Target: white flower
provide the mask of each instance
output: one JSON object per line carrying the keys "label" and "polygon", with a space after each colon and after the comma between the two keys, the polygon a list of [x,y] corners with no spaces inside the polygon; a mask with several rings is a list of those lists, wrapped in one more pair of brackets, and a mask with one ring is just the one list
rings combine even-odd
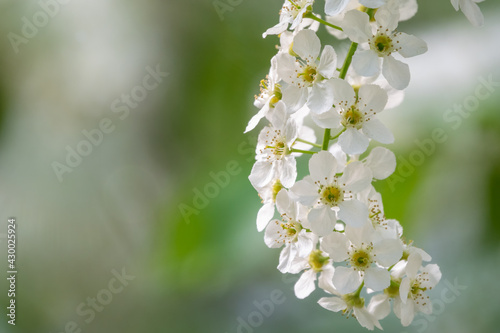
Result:
{"label": "white flower", "polygon": [[261,92],[259,96],[256,96],[256,99],[254,105],[261,109],[258,113],[252,117],[247,126],[244,133],[246,133],[254,129],[259,122],[262,118],[267,117],[269,112],[272,112],[277,102],[281,100],[282,96],[281,87],[278,83],[280,81],[278,76],[277,69],[277,61],[276,56],[271,59],[271,66],[269,74],[266,78],[266,80],[262,80],[260,85],[261,87]]}
{"label": "white flower", "polygon": [[[383,11],[385,10],[389,10],[394,14],[399,16],[398,21],[406,21],[413,17],[418,12],[418,5],[416,0],[388,0],[390,1],[382,0],[351,0],[344,9],[344,10],[336,14],[329,15],[327,12],[326,21],[336,26],[340,26],[343,22],[345,13],[355,9],[360,10],[364,9],[363,7],[374,9],[376,9],[372,11],[373,15],[379,10]],[[331,34],[339,39],[344,39],[348,37],[344,32],[327,26],[327,31]],[[374,21],[370,20],[372,25],[376,24]]]}
{"label": "white flower", "polygon": [[257,230],[260,232],[265,229],[265,228],[269,222],[273,217],[275,212],[275,204],[277,195],[283,187],[279,179],[274,179],[263,187],[257,189],[259,195],[262,200],[263,206],[259,210],[256,221],[257,225]]}
{"label": "white flower", "polygon": [[484,24],[484,17],[477,3],[484,1],[482,0],[451,0],[451,2],[456,11],[461,10],[467,18],[474,26],[479,27]]}
{"label": "white flower", "polygon": [[337,267],[333,279],[333,284],[338,291],[342,294],[346,294],[354,292],[361,284],[363,280],[366,287],[378,292],[390,286],[390,274],[387,268],[398,262],[402,255],[402,246],[400,241],[396,239],[385,239],[376,233],[369,224],[362,228],[355,228],[347,227],[344,234],[336,232],[324,237],[321,244],[323,249],[328,253],[334,262],[340,262],[347,261],[348,267]]}
{"label": "white flower", "polygon": [[381,180],[385,179],[391,175],[395,171],[396,165],[396,158],[393,152],[386,148],[382,147],[375,147],[364,160],[366,166],[367,166],[372,170],[373,176],[376,179]]}
{"label": "white flower", "polygon": [[271,126],[267,126],[260,131],[257,147],[257,160],[252,169],[249,179],[255,188],[265,187],[272,179],[279,179],[283,186],[289,188],[294,184],[297,174],[295,157],[291,154],[290,150],[297,137],[298,129],[296,121],[292,118],[288,117],[285,104],[281,101],[276,104],[275,109],[270,118]]}
{"label": "white flower", "polygon": [[348,4],[350,0],[326,0],[325,3],[325,11],[326,15],[334,16],[340,13],[345,9]]}
{"label": "white flower", "polygon": [[339,295],[336,293],[339,296],[329,297],[324,297],[319,300],[318,304],[324,308],[330,311],[337,312],[342,311],[342,314],[348,317],[352,315],[357,319],[360,325],[370,330],[373,330],[375,326],[382,330],[381,326],[377,319],[371,314],[369,313],[364,305],[364,299],[359,297],[359,294],[353,294]]}
{"label": "white flower", "polygon": [[368,147],[370,138],[385,144],[392,143],[394,138],[391,132],[376,118],[376,114],[384,110],[387,100],[387,94],[381,87],[374,85],[365,85],[360,87],[357,94],[350,84],[344,80],[334,79],[332,81],[334,89],[335,99],[335,107],[324,114],[318,116],[312,115],[317,125],[323,128],[335,128],[342,126],[346,129],[340,136],[338,141],[343,151],[349,154],[362,154]]}
{"label": "white flower", "polygon": [[278,35],[287,30],[290,24],[290,29],[293,30],[297,29],[301,23],[303,19],[304,14],[310,10],[315,0],[285,0],[284,4],[280,12],[280,19],[278,24],[268,29],[263,35],[264,39],[268,35]]}
{"label": "white flower", "polygon": [[[400,290],[400,295],[401,303],[395,303],[394,311],[398,318],[400,318],[403,326],[408,326],[413,320],[416,313],[421,312],[428,314],[432,314],[432,304],[429,298],[424,292],[431,289],[439,282],[442,276],[439,267],[435,264],[429,264],[421,269],[422,262],[422,258],[418,255],[409,258],[406,268],[406,277],[401,281]],[[422,269],[420,273],[417,272]]]}
{"label": "white flower", "polygon": [[277,248],[285,246],[280,255],[280,260],[278,268],[282,273],[288,273],[296,256],[305,257],[312,251],[317,241],[316,236],[311,232],[306,232],[305,228],[309,226],[306,219],[306,210],[290,198],[287,190],[283,189],[278,194],[276,198],[276,206],[281,215],[282,220],[273,220],[267,226],[264,239],[267,246],[271,248]]}
{"label": "white flower", "polygon": [[321,288],[327,290],[334,290],[331,280],[335,270],[326,254],[320,250],[313,250],[306,260],[301,258],[300,264],[305,270],[294,286],[294,290],[297,298],[302,299],[310,295],[315,289],[315,282],[319,273],[318,286]]}
{"label": "white flower", "polygon": [[425,42],[417,37],[403,33],[398,32],[394,32],[398,23],[399,15],[393,15],[389,10],[379,11],[375,14],[377,29],[372,32],[372,28],[369,21],[369,16],[365,13],[355,10],[346,12],[342,26],[344,31],[349,37],[354,42],[367,45],[368,49],[358,49],[353,58],[353,67],[358,74],[365,76],[374,76],[379,74],[380,68],[380,59],[383,59],[382,73],[390,85],[395,88],[401,90],[408,86],[410,79],[410,74],[408,65],[394,58],[392,54],[397,52],[402,56],[406,58],[415,56],[427,52],[427,46]]}
{"label": "white flower", "polygon": [[337,221],[337,210],[338,212],[338,218],[348,225],[357,226],[361,226],[367,223],[368,211],[367,207],[360,201],[354,198],[355,194],[364,190],[371,184],[372,176],[370,169],[364,166],[363,163],[358,161],[350,163],[345,168],[342,175],[337,175],[339,168],[337,161],[331,153],[326,151],[321,151],[313,156],[309,161],[309,166],[310,176],[296,183],[291,189],[292,193],[296,195],[300,203],[310,206],[314,205],[308,215],[308,220],[311,225],[311,230],[319,236],[328,235],[333,231]]}
{"label": "white flower", "polygon": [[321,46],[320,41],[313,30],[302,30],[294,37],[292,49],[297,58],[287,53],[278,53],[278,73],[282,80],[290,85],[282,91],[284,103],[290,108],[292,112],[297,110],[307,103],[308,108],[315,113],[321,113],[326,111],[331,108],[334,98],[330,79],[335,75],[337,56],[332,46],[327,45],[323,50],[319,62],[317,59],[320,54]]}

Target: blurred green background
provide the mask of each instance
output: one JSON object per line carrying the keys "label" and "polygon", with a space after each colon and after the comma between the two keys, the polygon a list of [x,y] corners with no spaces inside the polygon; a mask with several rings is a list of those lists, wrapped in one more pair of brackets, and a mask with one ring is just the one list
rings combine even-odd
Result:
{"label": "blurred green background", "polygon": [[[318,291],[303,301],[293,295],[294,276],[284,276],[275,269],[280,251],[267,249],[254,223],[261,202],[247,179],[251,169],[257,131],[242,135],[247,122],[256,111],[252,104],[260,80],[266,76],[278,39],[272,36],[262,40],[261,33],[277,22],[282,1],[254,0],[115,1],[75,0],[52,7],[54,14],[14,51],[8,33],[22,34],[23,18],[33,20],[43,5],[36,1],[1,1],[0,35],[5,36],[0,44],[0,233],[6,233],[8,216],[17,218],[17,326],[7,325],[7,280],[0,281],[1,332],[152,332],[237,332],[241,320],[246,321],[277,289],[282,301],[256,327],[239,332],[365,332],[356,321],[322,309],[315,303],[322,294]],[[434,316],[418,316],[414,325],[403,329],[393,314],[381,322],[387,332],[499,332],[500,218],[500,86],[493,87],[490,96],[469,112],[458,113],[455,108],[470,101],[482,79],[500,82],[500,9],[496,0],[489,0],[480,5],[487,19],[484,28],[474,29],[461,13],[456,13],[448,1],[420,1],[420,11],[411,21],[401,23],[400,30],[422,37],[429,44],[429,52],[409,61],[413,78],[402,105],[380,115],[396,136],[396,143],[388,147],[398,155],[398,167],[419,160],[404,177],[375,183],[383,195],[386,215],[399,220],[405,228],[405,236],[430,253],[443,272],[442,281],[430,295],[436,304]],[[102,119],[110,119],[114,127],[60,182],[53,169],[53,162],[65,163],[68,145],[73,150],[86,138],[82,132],[97,129]],[[169,74],[139,103],[126,112],[116,112],[116,102],[137,88],[151,69],[158,67]],[[212,198],[197,199],[197,193],[214,182],[213,175],[232,171],[223,186],[215,186]],[[428,142],[436,128],[446,132],[445,142],[429,144],[430,154],[422,154],[417,142]],[[109,294],[111,280],[123,269],[131,278],[120,292]],[[88,308],[88,298],[106,299],[106,305],[94,311],[94,317],[77,313]],[[321,28],[320,36],[344,50],[346,43],[338,43]],[[215,8],[216,3],[234,4],[220,16]],[[1,255],[0,272],[7,272],[6,255]],[[308,160],[299,161],[302,176]],[[2,253],[6,253],[5,234],[1,240]],[[200,200],[198,210],[192,200]],[[318,12],[324,2],[317,1]]]}

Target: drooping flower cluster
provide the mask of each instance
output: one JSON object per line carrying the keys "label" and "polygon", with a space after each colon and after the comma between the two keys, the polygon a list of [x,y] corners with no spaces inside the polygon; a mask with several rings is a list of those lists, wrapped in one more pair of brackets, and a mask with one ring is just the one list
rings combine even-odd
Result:
{"label": "drooping flower cluster", "polygon": [[[246,132],[251,131],[265,118],[267,123],[258,136],[256,159],[249,178],[264,203],[257,215],[257,230],[264,231],[264,241],[269,248],[281,248],[278,269],[281,273],[301,274],[294,287],[296,296],[301,299],[309,296],[317,287],[328,294],[317,302],[326,309],[355,317],[362,326],[372,330],[376,327],[382,329],[380,323],[392,310],[404,326],[409,326],[417,312],[431,313],[432,305],[426,293],[440,281],[441,273],[437,264],[422,264],[431,260],[431,256],[403,238],[403,228],[397,220],[386,218],[381,196],[372,184],[390,176],[396,168],[396,155],[386,148],[376,147],[367,152],[371,140],[390,145],[394,140],[392,133],[378,118],[378,114],[402,102],[402,91],[410,82],[410,67],[400,59],[425,54],[428,45],[420,38],[397,30],[398,23],[412,17],[417,11],[416,0],[325,0],[325,20],[313,11],[314,0],[286,0],[280,13],[279,23],[265,32],[264,36],[279,35],[280,41],[278,52],[271,60],[269,75],[261,83],[261,91],[254,104],[260,109],[247,125]],[[326,26],[331,34],[340,39],[348,38],[352,44],[342,60],[332,46],[322,44],[316,33],[321,23]],[[452,4],[475,18],[474,24],[481,21],[476,10],[476,0],[452,0]],[[301,156],[310,156],[308,175],[298,181],[296,159]],[[314,124],[324,130],[322,142],[318,142],[315,130],[304,124]]]}

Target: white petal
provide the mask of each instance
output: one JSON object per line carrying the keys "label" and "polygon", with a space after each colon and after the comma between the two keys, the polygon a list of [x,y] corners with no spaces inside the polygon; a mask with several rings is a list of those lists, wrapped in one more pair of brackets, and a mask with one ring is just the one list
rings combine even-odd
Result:
{"label": "white petal", "polygon": [[471,1],[462,1],[461,4],[461,9],[464,14],[467,18],[474,26],[479,27],[483,26],[484,22],[484,17],[479,7],[475,2]]}
{"label": "white petal", "polygon": [[346,80],[338,79],[331,79],[334,93],[334,100],[335,104],[341,103],[343,107],[349,107],[355,103],[356,99],[355,92],[353,88]]}
{"label": "white petal", "polygon": [[395,43],[398,43],[399,51],[398,51],[403,57],[407,58],[419,55],[424,53],[428,50],[426,42],[419,38],[415,36],[404,33],[398,33],[395,39]]}
{"label": "white petal", "polygon": [[373,250],[376,255],[376,260],[381,266],[386,267],[391,266],[396,263],[402,258],[403,251],[400,239],[384,239],[374,244],[374,248]]}
{"label": "white petal", "polygon": [[337,217],[348,225],[354,227],[361,227],[368,222],[368,209],[365,204],[360,201],[356,199],[353,199],[342,202],[339,206],[340,209]]}
{"label": "white petal", "polygon": [[353,67],[357,74],[368,77],[375,76],[379,75],[380,67],[380,63],[378,55],[370,49],[366,50],[359,50],[354,54],[352,62]]}
{"label": "white petal", "polygon": [[319,153],[315,154],[310,158],[309,163],[309,169],[310,175],[313,181],[318,182],[324,185],[329,184],[333,181],[335,174],[337,170],[337,162],[334,156],[330,152],[326,151],[320,151]]}
{"label": "white petal", "polygon": [[391,86],[396,89],[401,90],[405,89],[408,85],[410,81],[410,74],[408,65],[400,61],[395,59],[391,56],[386,56],[384,59],[383,67],[382,71],[383,75]]}
{"label": "white petal", "polygon": [[337,297],[322,297],[318,302],[319,305],[326,309],[334,312],[338,312],[347,308],[346,304],[341,298]]}
{"label": "white petal", "polygon": [[290,198],[288,191],[285,189],[281,189],[276,196],[275,203],[276,201],[276,207],[278,210],[280,214],[290,214],[290,212],[295,210],[295,205],[294,201]]}
{"label": "white petal", "polygon": [[269,110],[269,103],[266,103],[266,105],[260,109],[258,113],[253,116],[250,120],[246,128],[244,133],[246,133],[250,131],[255,128],[262,118],[264,118],[267,114]]}
{"label": "white petal", "polygon": [[376,113],[383,111],[386,105],[388,100],[388,96],[386,91],[379,86],[369,84],[371,85],[363,85],[359,90],[359,101],[358,105],[361,112],[367,112],[371,114]]}
{"label": "white petal", "polygon": [[459,1],[461,0],[451,0],[451,3],[457,12],[459,9]]}
{"label": "white petal", "polygon": [[392,133],[380,120],[372,118],[371,120],[367,121],[363,124],[363,130],[362,128],[363,133],[367,135],[370,138],[374,139],[374,140],[384,144],[389,144],[394,142],[394,137]]}
{"label": "white petal", "polygon": [[325,13],[330,16],[334,16],[338,14],[344,10],[349,2],[349,0],[326,0],[325,5]]}
{"label": "white petal", "polygon": [[328,151],[333,154],[333,155],[337,160],[338,164],[337,165],[337,173],[339,173],[343,172],[346,166],[347,162],[347,155],[342,151],[341,147],[338,143],[334,143],[336,144],[331,145]]}
{"label": "white petal", "polygon": [[373,330],[375,325],[380,328],[380,325],[376,319],[370,314],[367,311],[364,307],[356,307],[353,309],[354,315],[362,327],[364,327],[368,329],[369,330]]}
{"label": "white petal", "polygon": [[372,297],[368,306],[367,309],[376,319],[380,320],[388,316],[391,310],[391,308],[388,296],[383,293],[382,294],[378,294]]}
{"label": "white petal", "polygon": [[334,73],[336,69],[337,56],[335,51],[332,46],[328,45],[326,45],[321,55],[320,61],[317,69],[320,74],[327,79],[328,79],[332,78]]}
{"label": "white petal", "polygon": [[304,60],[315,61],[318,56],[320,52],[321,47],[321,43],[315,32],[309,29],[305,29],[298,32],[294,38],[293,45],[293,51],[298,55]]}
{"label": "white petal", "polygon": [[252,168],[251,175],[250,173],[249,179],[253,186],[257,188],[259,187],[263,187],[269,183],[272,180],[274,172],[272,163],[265,161],[257,161]]}
{"label": "white petal", "polygon": [[341,117],[337,110],[333,108],[332,107],[329,111],[319,114],[311,113],[311,117],[313,120],[319,127],[324,128],[337,128],[341,126]]}
{"label": "white petal", "polygon": [[292,113],[297,111],[304,106],[307,100],[308,94],[308,90],[304,88],[299,88],[290,84],[289,86],[282,90],[282,101],[286,104],[288,112]]}
{"label": "white petal", "polygon": [[335,226],[336,220],[336,213],[330,207],[326,206],[322,206],[320,207],[311,209],[308,215],[308,220],[311,226],[311,231],[315,233],[316,235],[320,236],[324,236],[328,235],[333,232]]}
{"label": "white petal", "polygon": [[292,78],[296,77],[295,71],[297,67],[295,57],[294,57],[287,53],[280,53],[276,55],[277,65],[277,72],[279,76],[284,81],[290,84],[292,83]]}
{"label": "white petal", "polygon": [[366,287],[370,288],[374,291],[380,291],[390,286],[390,273],[385,269],[379,267],[371,267],[365,271],[365,275],[364,279]]}
{"label": "white petal", "polygon": [[323,113],[331,109],[334,101],[334,94],[331,80],[326,80],[324,81],[318,82],[313,85],[306,104],[312,112],[318,114]]}
{"label": "white petal", "polygon": [[257,230],[260,232],[265,229],[270,220],[273,218],[275,210],[274,207],[274,203],[268,203],[264,205],[263,205],[259,211],[257,217]]}
{"label": "white petal", "polygon": [[278,241],[281,237],[281,234],[280,234],[283,230],[282,226],[282,222],[279,220],[275,219],[268,223],[264,236],[264,241],[266,245],[270,248],[280,248],[285,243]]}
{"label": "white petal", "polygon": [[406,327],[410,325],[414,318],[415,314],[414,304],[413,300],[409,300],[406,304],[402,304],[401,307],[401,321],[402,325]]}
{"label": "white petal", "polygon": [[336,232],[334,232],[322,238],[321,245],[322,250],[328,253],[331,259],[335,262],[342,262],[348,258],[348,252],[347,254],[348,246],[348,240],[346,235]]}
{"label": "white petal", "polygon": [[297,198],[301,204],[309,206],[313,204],[318,198],[318,186],[315,185],[313,181],[309,179],[304,179],[296,182],[290,190]]}
{"label": "white petal", "polygon": [[262,34],[263,38],[265,38],[269,35],[276,35],[280,34],[286,30],[288,26],[288,22],[281,22],[276,25],[268,29],[267,30],[267,31]]}
{"label": "white petal", "polygon": [[343,184],[345,184],[345,189],[351,191],[356,192],[360,192],[366,189],[370,186],[372,179],[372,175],[371,170],[367,167],[360,161],[355,161],[348,164],[344,170],[344,174],[340,177],[339,181]]}
{"label": "white petal", "polygon": [[298,136],[298,132],[299,130],[298,125],[295,119],[291,118],[287,119],[284,131],[287,147],[291,147],[293,143],[294,143]]}
{"label": "white petal", "polygon": [[273,111],[269,114],[268,118],[273,127],[278,129],[282,129],[285,125],[287,121],[288,118],[287,113],[286,106],[284,102],[280,100],[276,105]]}
{"label": "white petal", "polygon": [[[408,20],[413,17],[417,13],[418,9],[418,5],[416,0],[402,0],[400,3],[399,7],[400,15],[400,21],[404,21]],[[454,0],[452,0],[453,3]]]}
{"label": "white petal", "polygon": [[432,258],[428,253],[421,249],[413,246],[411,247],[410,248],[410,255],[415,252],[416,253],[420,254],[422,260],[427,262],[432,260]]}
{"label": "white petal", "polygon": [[412,280],[408,277],[405,277],[401,282],[399,292],[400,298],[403,304],[406,304],[408,300],[408,295],[410,291],[411,285],[410,287],[411,281]]}
{"label": "white petal", "polygon": [[346,13],[343,21],[341,26],[344,32],[349,38],[352,42],[361,43],[367,42],[371,35],[371,28],[369,22],[369,16],[365,13],[358,10],[351,10]]}
{"label": "white petal", "polygon": [[323,267],[319,277],[318,280],[318,287],[328,292],[332,293],[336,292],[332,281],[335,270],[333,266],[329,264]]}
{"label": "white petal", "polygon": [[426,280],[422,282],[422,287],[433,288],[435,287],[440,280],[442,276],[442,274],[438,265],[434,264],[430,264],[426,266],[425,266],[422,272],[427,274],[426,275]]}
{"label": "white petal", "polygon": [[282,167],[280,171],[280,177],[281,184],[285,187],[289,188],[293,186],[295,182],[297,175],[296,161],[294,157],[292,156],[287,156],[287,158],[283,159],[282,162]]}
{"label": "white petal", "polygon": [[316,280],[316,274],[311,268],[303,273],[299,279],[296,283],[294,287],[295,294],[297,298],[302,299],[303,299],[310,295],[315,289],[315,285],[314,281]]}
{"label": "white petal", "polygon": [[345,153],[353,155],[357,154],[361,154],[367,150],[369,143],[369,139],[365,135],[355,128],[348,127],[345,132],[340,135],[338,142],[342,148]]}
{"label": "white petal", "polygon": [[382,27],[383,31],[387,29],[391,32],[395,30],[397,28],[399,20],[399,12],[396,7],[393,9],[388,6],[378,9],[374,16],[377,24],[377,25]]}
{"label": "white petal", "polygon": [[422,260],[421,256],[417,253],[414,253],[409,256],[407,264],[405,269],[406,271],[407,276],[413,279],[416,275],[422,264]]}
{"label": "white petal", "polygon": [[378,8],[386,3],[386,0],[359,0],[359,3],[364,6],[368,8],[372,8],[373,9]]}
{"label": "white petal", "polygon": [[355,291],[360,285],[362,280],[357,271],[351,268],[341,266],[336,268],[333,278],[333,283],[336,289],[342,294],[347,294]]}
{"label": "white petal", "polygon": [[[281,252],[280,255],[279,260],[279,264],[277,268],[282,274],[290,273],[295,274],[291,272],[291,265],[296,256],[296,248],[292,246],[285,246]],[[302,270],[302,267],[299,267],[297,272],[301,272],[299,271]]]}
{"label": "white petal", "polygon": [[396,158],[394,153],[388,149],[383,147],[375,147],[370,153],[365,161],[365,165],[371,169],[374,178],[381,180],[385,179],[391,175],[395,171],[396,165]]}

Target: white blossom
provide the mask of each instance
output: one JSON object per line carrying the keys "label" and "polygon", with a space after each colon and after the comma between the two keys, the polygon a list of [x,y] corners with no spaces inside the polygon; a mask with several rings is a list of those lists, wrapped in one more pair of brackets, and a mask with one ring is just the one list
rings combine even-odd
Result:
{"label": "white blossom", "polygon": [[299,202],[305,205],[312,206],[312,208],[308,215],[308,219],[311,226],[311,230],[319,236],[327,235],[333,231],[338,218],[348,225],[357,226],[361,226],[367,223],[368,211],[367,207],[353,196],[362,191],[370,185],[372,179],[372,175],[370,169],[364,166],[362,162],[352,162],[346,166],[341,176],[337,175],[339,170],[337,160],[330,152],[323,151],[314,155],[309,162],[309,166],[310,176],[296,183],[291,189],[292,193],[296,195]]}
{"label": "white blossom", "polygon": [[288,83],[288,87],[282,91],[283,95],[283,100],[292,111],[296,111],[306,104],[311,111],[315,113],[321,113],[326,111],[332,106],[334,98],[330,79],[333,77],[336,70],[337,55],[333,48],[327,44],[320,55],[321,47],[321,42],[313,30],[302,30],[294,37],[292,49],[295,57],[288,53],[282,53],[278,54],[278,73],[282,80]]}
{"label": "white blossom", "polygon": [[372,30],[369,20],[369,16],[365,13],[355,10],[351,10],[345,14],[344,21],[342,25],[344,31],[352,41],[360,44],[365,45],[366,49],[358,49],[353,58],[353,67],[358,74],[365,76],[374,76],[379,74],[380,68],[380,59],[382,59],[382,73],[390,85],[395,88],[401,90],[408,86],[410,79],[410,74],[408,65],[394,58],[393,53],[397,53],[406,58],[415,56],[427,52],[427,46],[425,42],[419,38],[408,34],[394,31],[398,24],[398,18],[390,14],[388,10],[384,11],[378,10],[375,16],[377,28]]}

